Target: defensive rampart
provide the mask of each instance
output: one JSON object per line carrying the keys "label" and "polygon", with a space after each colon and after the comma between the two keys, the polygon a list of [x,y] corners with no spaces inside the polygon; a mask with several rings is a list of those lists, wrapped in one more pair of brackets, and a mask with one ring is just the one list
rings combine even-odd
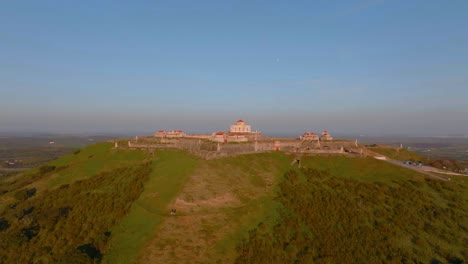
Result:
{"label": "defensive rampart", "polygon": [[219,143],[201,138],[157,139],[149,137],[127,141],[127,144],[120,144],[115,147],[129,148],[152,149],[181,149],[206,159],[211,159],[253,153],[277,151],[282,151],[287,153],[306,154],[336,154],[351,155],[362,154],[362,150],[355,142],[344,140],[327,141],[323,142],[317,141],[313,142],[309,141],[302,141],[294,139],[274,138],[264,138],[260,140],[242,143]]}

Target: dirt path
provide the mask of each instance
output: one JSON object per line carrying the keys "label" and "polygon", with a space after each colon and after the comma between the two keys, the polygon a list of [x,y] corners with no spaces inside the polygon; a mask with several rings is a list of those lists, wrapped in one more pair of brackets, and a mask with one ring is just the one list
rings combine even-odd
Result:
{"label": "dirt path", "polygon": [[[232,166],[216,166],[216,161],[203,163],[190,178],[179,195],[167,210],[167,215],[156,232],[157,236],[145,246],[139,259],[139,263],[215,263],[219,260],[223,263],[232,263],[236,256],[235,247],[240,238],[239,230],[246,226],[250,229],[258,223],[264,215],[264,205],[262,199],[273,193],[273,187],[267,184],[263,185],[257,184],[249,178],[251,173]],[[274,182],[274,173],[258,173],[254,174],[257,181]],[[169,216],[170,209],[177,209],[176,216]]]}

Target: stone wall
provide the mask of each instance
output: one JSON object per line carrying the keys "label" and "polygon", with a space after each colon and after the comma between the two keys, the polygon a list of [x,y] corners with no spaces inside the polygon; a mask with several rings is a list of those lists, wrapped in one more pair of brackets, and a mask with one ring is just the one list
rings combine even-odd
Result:
{"label": "stone wall", "polygon": [[[362,153],[361,149],[352,141],[330,141],[324,142],[314,141],[303,141],[291,139],[263,139],[258,141],[243,143],[219,143],[204,139],[196,139],[182,138],[180,139],[150,140],[143,139],[135,140],[130,140],[128,147],[134,148],[161,149],[167,148],[182,149],[205,159],[209,159],[233,156],[244,154],[275,151],[283,151],[288,153],[309,154],[358,154]],[[127,147],[127,146],[118,146],[121,147]]]}

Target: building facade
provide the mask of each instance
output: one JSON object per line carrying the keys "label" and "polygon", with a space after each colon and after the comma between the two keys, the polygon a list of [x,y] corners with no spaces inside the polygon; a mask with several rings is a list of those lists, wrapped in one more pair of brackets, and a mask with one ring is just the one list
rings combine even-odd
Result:
{"label": "building facade", "polygon": [[250,125],[246,125],[244,121],[242,120],[238,120],[235,125],[231,125],[230,128],[230,132],[233,133],[251,133],[251,127]]}
{"label": "building facade", "polygon": [[227,136],[225,132],[214,132],[211,137],[210,140],[217,142],[218,142],[222,143],[227,142]]}
{"label": "building facade", "polygon": [[156,132],[155,137],[159,137],[164,138],[162,137],[171,138],[180,138],[185,136],[185,135],[184,131],[180,130],[174,130],[168,131],[160,130]]}
{"label": "building facade", "polygon": [[214,133],[213,133],[210,139],[213,141],[222,143],[229,142],[248,142],[248,138],[242,133],[232,133],[220,132],[216,132]]}
{"label": "building facade", "polygon": [[321,136],[320,139],[321,140],[325,141],[328,140],[333,140],[333,138],[329,133],[328,131],[323,131]]}
{"label": "building facade", "polygon": [[245,134],[241,133],[229,133],[227,136],[227,141],[230,142],[248,142],[248,139]]}
{"label": "building facade", "polygon": [[301,140],[306,141],[315,141],[319,140],[319,138],[317,134],[313,132],[307,132],[305,133],[301,136],[300,137]]}

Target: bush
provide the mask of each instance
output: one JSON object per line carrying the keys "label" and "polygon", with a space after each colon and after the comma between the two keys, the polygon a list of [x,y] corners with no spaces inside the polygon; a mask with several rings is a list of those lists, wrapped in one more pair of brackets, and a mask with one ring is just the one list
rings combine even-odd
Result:
{"label": "bush", "polygon": [[[300,171],[291,171],[286,174],[278,189],[277,200],[280,204],[277,209],[278,217],[275,223],[267,225],[260,223],[257,228],[249,231],[248,239],[242,242],[237,248],[238,256],[235,263],[362,263],[362,259],[369,263],[429,263],[433,258],[447,259],[448,263],[463,263],[460,254],[467,232],[467,226],[459,223],[465,216],[466,203],[461,202],[460,206],[447,208],[435,202],[435,196],[444,197],[446,205],[453,195],[463,196],[465,189],[456,189],[455,185],[436,180],[419,181],[392,181],[391,185],[376,183],[362,182],[342,177],[335,177],[326,172],[308,169]],[[411,246],[405,245],[400,242],[407,237],[412,237]],[[448,243],[449,247],[436,247],[440,242]],[[434,196],[424,193],[429,189]]]}
{"label": "bush", "polygon": [[35,189],[37,188],[33,188],[29,189],[24,189],[17,191],[14,195],[15,198],[19,200],[26,200],[31,197],[35,195],[37,190]]}
{"label": "bush", "polygon": [[[134,200],[140,196],[151,169],[150,162],[126,168],[121,168],[101,173],[91,178],[50,190],[39,195],[34,199],[26,199],[31,195],[35,195],[36,189],[19,190],[16,194],[22,201],[13,207],[8,207],[0,215],[2,221],[0,225],[5,229],[0,236],[0,263],[31,263],[31,256],[43,263],[99,263],[110,237],[110,232],[115,222],[125,216],[129,211]],[[5,219],[18,218],[20,224],[10,225]]]}
{"label": "bush", "polygon": [[26,190],[20,190],[14,193],[14,197],[18,200],[22,201],[27,199],[28,197],[27,192],[26,194]]}
{"label": "bush", "polygon": [[4,218],[0,218],[0,231],[6,230],[9,226],[10,228],[10,225],[8,221]]}
{"label": "bush", "polygon": [[37,236],[40,230],[40,227],[38,226],[32,226],[34,227],[26,228],[21,229],[21,233],[29,240],[30,240],[36,236]]}
{"label": "bush", "polygon": [[53,171],[57,168],[55,166],[45,165],[43,167],[42,165],[39,169],[40,174],[45,174]]}
{"label": "bush", "polygon": [[89,244],[85,244],[78,247],[77,248],[81,253],[85,253],[91,260],[95,260],[98,262],[100,262],[102,258],[102,253],[96,248],[91,244],[87,243]]}

